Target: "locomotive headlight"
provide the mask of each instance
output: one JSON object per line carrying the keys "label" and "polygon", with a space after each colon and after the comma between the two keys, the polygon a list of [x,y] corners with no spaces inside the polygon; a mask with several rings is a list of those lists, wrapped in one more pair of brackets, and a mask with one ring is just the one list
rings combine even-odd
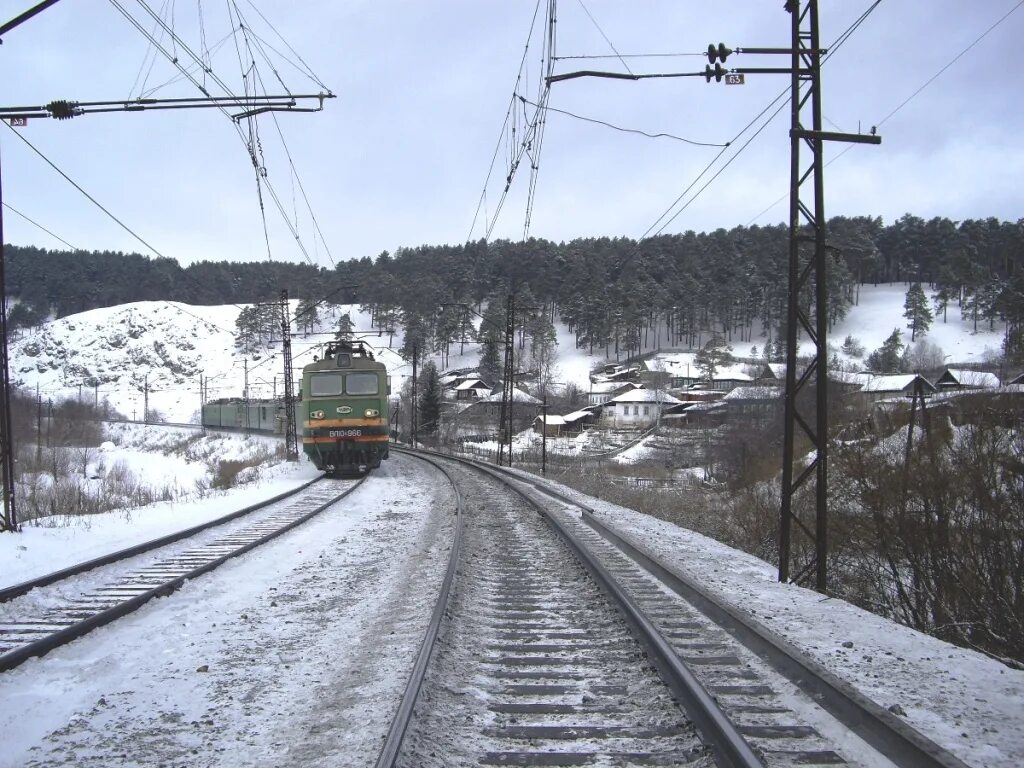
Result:
{"label": "locomotive headlight", "polygon": [[321,409],[316,411],[312,411],[309,415],[311,419],[324,419],[324,413]]}
{"label": "locomotive headlight", "polygon": [[367,418],[371,418],[378,417],[380,414],[379,410],[375,409],[366,409],[364,416]]}

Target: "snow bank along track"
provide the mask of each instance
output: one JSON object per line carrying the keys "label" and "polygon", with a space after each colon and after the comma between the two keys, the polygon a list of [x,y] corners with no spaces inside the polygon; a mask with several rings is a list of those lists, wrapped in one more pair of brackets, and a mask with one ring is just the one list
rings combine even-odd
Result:
{"label": "snow bank along track", "polygon": [[[0,606],[0,671],[8,670],[35,656],[39,656],[134,611],[154,597],[168,595],[182,586],[185,582],[296,527],[342,499],[363,482],[320,479],[269,500],[196,527],[103,557],[0,592],[6,604]],[[207,530],[222,524],[229,527],[222,533]],[[252,519],[238,520],[245,515],[253,515]],[[139,562],[126,562],[138,556]],[[252,514],[265,509],[265,514]]]}
{"label": "snow bank along track", "polygon": [[[455,472],[468,500],[466,554],[445,628],[398,760],[377,765],[708,765],[829,765],[850,764],[965,767],[961,761],[861,695],[762,626],[646,552],[586,507],[544,485],[504,471],[500,476],[494,468],[459,459],[463,468]],[[560,545],[544,535],[543,517],[564,541]],[[565,555],[568,546],[591,575],[589,579]],[[614,599],[618,612],[609,609],[595,582]],[[524,514],[524,503],[542,515]],[[664,681],[652,677],[652,661]]]}

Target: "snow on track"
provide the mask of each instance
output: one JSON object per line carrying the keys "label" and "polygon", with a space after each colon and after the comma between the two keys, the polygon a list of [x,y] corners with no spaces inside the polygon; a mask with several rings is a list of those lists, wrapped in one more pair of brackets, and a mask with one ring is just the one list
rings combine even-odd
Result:
{"label": "snow on track", "polygon": [[137,613],[0,677],[0,707],[17,715],[18,728],[7,730],[0,766],[241,765],[363,766],[373,762],[418,646],[446,565],[453,509],[445,479],[418,462],[396,457],[339,505],[292,532],[191,583],[171,597],[155,600]]}

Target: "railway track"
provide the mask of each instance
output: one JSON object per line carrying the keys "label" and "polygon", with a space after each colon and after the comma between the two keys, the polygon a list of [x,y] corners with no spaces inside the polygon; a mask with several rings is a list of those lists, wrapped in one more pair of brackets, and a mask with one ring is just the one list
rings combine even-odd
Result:
{"label": "railway track", "polygon": [[173,593],[186,582],[294,528],[344,498],[361,483],[362,479],[355,481],[318,480],[263,503],[182,532],[118,552],[5,590],[7,603],[0,605],[0,671],[10,670],[31,658],[44,654],[140,608],[151,599]]}
{"label": "railway track", "polygon": [[763,765],[767,766],[836,765],[965,766],[962,762],[860,695],[729,606],[724,605],[603,522],[590,509],[540,483],[446,456],[459,464],[448,472],[467,497],[465,552],[451,604],[421,690],[405,705],[408,721],[399,729],[407,735],[393,757],[376,765]]}

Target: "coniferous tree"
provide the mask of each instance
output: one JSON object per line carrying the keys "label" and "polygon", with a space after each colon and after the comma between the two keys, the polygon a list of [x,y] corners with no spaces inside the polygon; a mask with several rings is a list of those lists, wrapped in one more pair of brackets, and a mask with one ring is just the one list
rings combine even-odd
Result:
{"label": "coniferous tree", "polygon": [[932,310],[920,282],[915,282],[910,285],[906,295],[904,307],[904,316],[908,321],[907,327],[912,331],[911,342],[915,341],[918,335],[924,336],[930,328],[933,318]]}
{"label": "coniferous tree", "polygon": [[694,358],[694,364],[700,372],[701,378],[707,381],[713,380],[719,369],[723,366],[731,364],[733,360],[731,353],[732,349],[722,337],[715,336],[706,343],[702,349],[698,351]]}
{"label": "coniferous tree", "polygon": [[335,338],[338,340],[351,340],[352,338],[354,327],[349,313],[346,312],[341,315],[337,322]]}
{"label": "coniferous tree", "polygon": [[866,362],[869,369],[876,373],[888,374],[899,373],[902,366],[902,352],[904,348],[900,330],[896,327],[880,348],[869,355]]}
{"label": "coniferous tree", "polygon": [[441,399],[441,391],[438,370],[433,361],[429,361],[422,366],[418,381],[419,401],[417,405],[419,410],[419,432],[426,434],[433,434],[437,432],[439,426]]}

